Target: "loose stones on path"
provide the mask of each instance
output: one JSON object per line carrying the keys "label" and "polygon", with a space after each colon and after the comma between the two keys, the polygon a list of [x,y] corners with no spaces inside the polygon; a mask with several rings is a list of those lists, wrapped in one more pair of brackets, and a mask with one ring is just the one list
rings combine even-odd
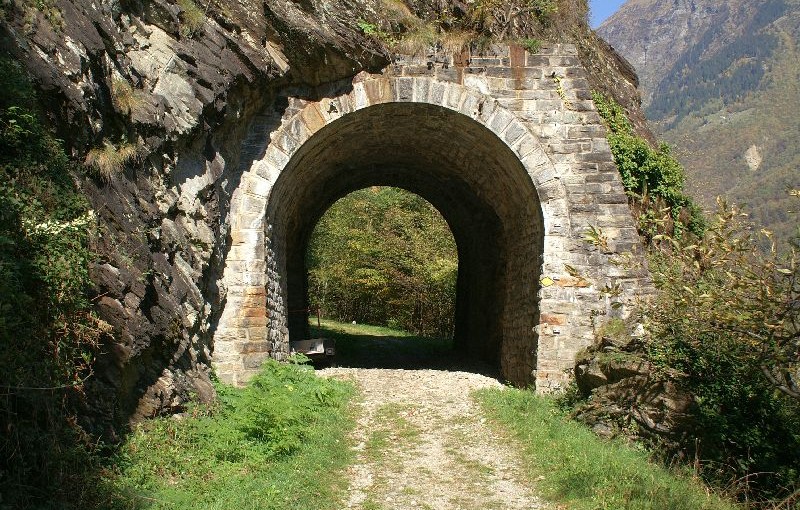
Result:
{"label": "loose stones on path", "polygon": [[368,369],[335,368],[322,371],[322,375],[355,381],[361,392],[357,423],[353,439],[357,454],[356,461],[348,473],[349,481],[347,508],[368,509],[403,509],[416,508],[441,510],[470,509],[534,509],[545,508],[519,470],[513,447],[487,425],[470,393],[476,389],[502,386],[496,379],[479,374],[455,371]]}

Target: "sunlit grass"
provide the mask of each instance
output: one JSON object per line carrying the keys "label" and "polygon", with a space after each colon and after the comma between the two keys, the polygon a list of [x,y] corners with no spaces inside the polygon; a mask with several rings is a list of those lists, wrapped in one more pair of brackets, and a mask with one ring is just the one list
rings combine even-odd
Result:
{"label": "sunlit grass", "polygon": [[712,493],[700,483],[680,473],[675,473],[648,461],[647,454],[621,442],[601,440],[584,426],[567,418],[554,404],[552,400],[525,390],[507,388],[481,390],[475,394],[485,413],[499,426],[521,443],[525,469],[529,478],[537,481],[537,488],[544,497],[551,501],[566,504],[566,508],[578,510],[675,510],[731,510],[738,507]]}
{"label": "sunlit grass", "polygon": [[243,390],[219,385],[220,403],[213,409],[198,409],[183,419],[161,418],[143,423],[129,436],[116,457],[106,479],[111,500],[107,501],[106,507],[116,509],[310,509],[339,509],[348,482],[343,468],[353,460],[346,435],[353,425],[346,406],[354,390],[350,384],[316,377],[309,367],[268,362],[261,375]]}

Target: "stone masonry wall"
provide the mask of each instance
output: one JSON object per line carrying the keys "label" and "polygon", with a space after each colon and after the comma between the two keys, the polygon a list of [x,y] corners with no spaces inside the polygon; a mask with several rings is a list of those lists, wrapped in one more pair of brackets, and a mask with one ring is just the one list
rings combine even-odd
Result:
{"label": "stone masonry wall", "polygon": [[[626,308],[640,289],[649,286],[646,274],[611,263],[617,255],[637,249],[639,241],[626,199],[606,138],[606,132],[592,102],[585,70],[581,67],[574,45],[552,45],[532,54],[517,46],[495,47],[483,54],[438,55],[400,58],[379,74],[361,73],[351,81],[313,90],[286,90],[284,106],[272,107],[253,123],[242,151],[243,176],[232,197],[230,212],[231,241],[220,286],[227,300],[214,336],[213,361],[221,380],[238,384],[248,379],[267,356],[279,358],[286,352],[288,339],[287,263],[283,236],[301,217],[283,217],[278,209],[266,220],[275,187],[286,168],[300,168],[294,158],[314,158],[306,155],[322,136],[335,138],[337,127],[378,105],[427,104],[452,112],[468,126],[476,126],[476,145],[461,147],[464,157],[441,155],[453,172],[474,151],[483,163],[505,169],[493,187],[485,187],[468,164],[452,175],[498,211],[507,247],[503,268],[506,304],[498,357],[506,378],[520,385],[535,382],[538,391],[552,391],[567,383],[576,352],[592,342],[597,315],[626,314]],[[516,173],[511,162],[494,160],[491,151],[480,149],[484,132],[510,149],[525,173]],[[526,247],[513,248],[514,229],[532,228],[524,243],[539,251],[539,257],[519,257]],[[447,218],[447,206],[459,197],[441,192],[440,208],[434,187],[420,184]],[[527,205],[487,197],[526,196],[515,191],[526,186],[536,191]],[[517,211],[540,210],[542,226],[520,224]],[[591,226],[602,230],[599,242],[592,244],[584,240]],[[408,139],[392,140],[388,130],[381,143],[402,146]],[[339,198],[333,190],[318,198],[321,204]],[[380,146],[376,145],[358,157],[369,159]],[[524,296],[522,302],[507,303],[514,297]],[[408,164],[423,164],[420,158]]]}

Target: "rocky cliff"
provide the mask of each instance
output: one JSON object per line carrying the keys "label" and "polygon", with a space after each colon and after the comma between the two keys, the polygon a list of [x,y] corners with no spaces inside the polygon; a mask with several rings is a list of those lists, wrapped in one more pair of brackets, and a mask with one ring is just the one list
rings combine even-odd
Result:
{"label": "rocky cliff", "polygon": [[[4,52],[23,63],[40,90],[44,114],[73,157],[87,163],[87,174],[74,176],[100,219],[94,248],[99,257],[91,267],[92,293],[99,315],[113,327],[113,340],[103,346],[88,387],[92,407],[86,410],[87,424],[106,426],[179,409],[190,396],[213,397],[209,364],[213,333],[227,295],[219,283],[223,258],[230,245],[229,198],[239,179],[239,151],[255,114],[287,109],[280,91],[301,85],[317,85],[352,76],[363,70],[378,71],[391,62],[391,38],[381,34],[409,30],[390,13],[438,23],[445,28],[479,30],[485,38],[493,32],[468,16],[469,7],[459,2],[379,2],[362,0],[237,2],[177,0],[133,1],[48,0],[36,3],[23,0],[2,5],[0,39]],[[621,101],[645,132],[633,69],[587,28],[585,1],[562,0],[559,11],[545,23],[520,17],[502,28],[506,37],[538,37],[576,42],[594,86]]]}

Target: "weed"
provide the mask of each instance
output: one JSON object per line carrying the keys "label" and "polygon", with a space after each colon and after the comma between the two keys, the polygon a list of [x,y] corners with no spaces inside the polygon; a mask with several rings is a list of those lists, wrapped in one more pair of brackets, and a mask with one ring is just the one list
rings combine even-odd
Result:
{"label": "weed", "polygon": [[413,56],[426,55],[436,44],[438,35],[436,31],[436,27],[429,23],[421,24],[403,35],[394,47],[393,50],[400,53]]}
{"label": "weed", "polygon": [[626,325],[625,321],[619,318],[611,318],[602,325],[598,333],[598,337],[607,337],[614,340],[623,341],[630,336],[627,325]]}
{"label": "weed", "polygon": [[572,104],[567,98],[565,89],[564,89],[562,80],[563,78],[555,73],[553,73],[552,78],[556,86],[556,91],[557,93],[564,103],[565,107],[568,109],[572,109]]}
{"label": "weed", "polygon": [[520,45],[524,47],[528,52],[533,54],[537,53],[541,47],[542,41],[538,39],[532,38],[525,38],[520,41]]}
{"label": "weed", "polygon": [[420,21],[402,0],[382,0],[381,4],[385,9],[385,17],[390,20],[407,25],[412,26],[420,23]]}
{"label": "weed", "polygon": [[105,139],[102,148],[94,148],[89,151],[84,162],[86,166],[94,169],[102,181],[107,182],[111,180],[114,175],[120,173],[126,165],[136,157],[136,149],[134,145],[129,143],[124,142],[117,146]]}
{"label": "weed", "polygon": [[460,53],[464,48],[469,46],[473,40],[475,40],[477,36],[474,32],[458,30],[450,30],[442,35],[441,40],[441,44],[442,48],[445,53],[453,54]]}
{"label": "weed", "polygon": [[180,30],[182,36],[191,38],[203,25],[205,23],[206,15],[204,11],[199,8],[193,0],[176,0],[182,12],[180,14],[182,22]]}
{"label": "weed", "polygon": [[116,77],[112,80],[110,89],[112,102],[113,106],[117,111],[126,115],[131,115],[133,111],[142,106],[145,100],[142,96],[140,92],[135,89],[128,81],[120,77]]}

